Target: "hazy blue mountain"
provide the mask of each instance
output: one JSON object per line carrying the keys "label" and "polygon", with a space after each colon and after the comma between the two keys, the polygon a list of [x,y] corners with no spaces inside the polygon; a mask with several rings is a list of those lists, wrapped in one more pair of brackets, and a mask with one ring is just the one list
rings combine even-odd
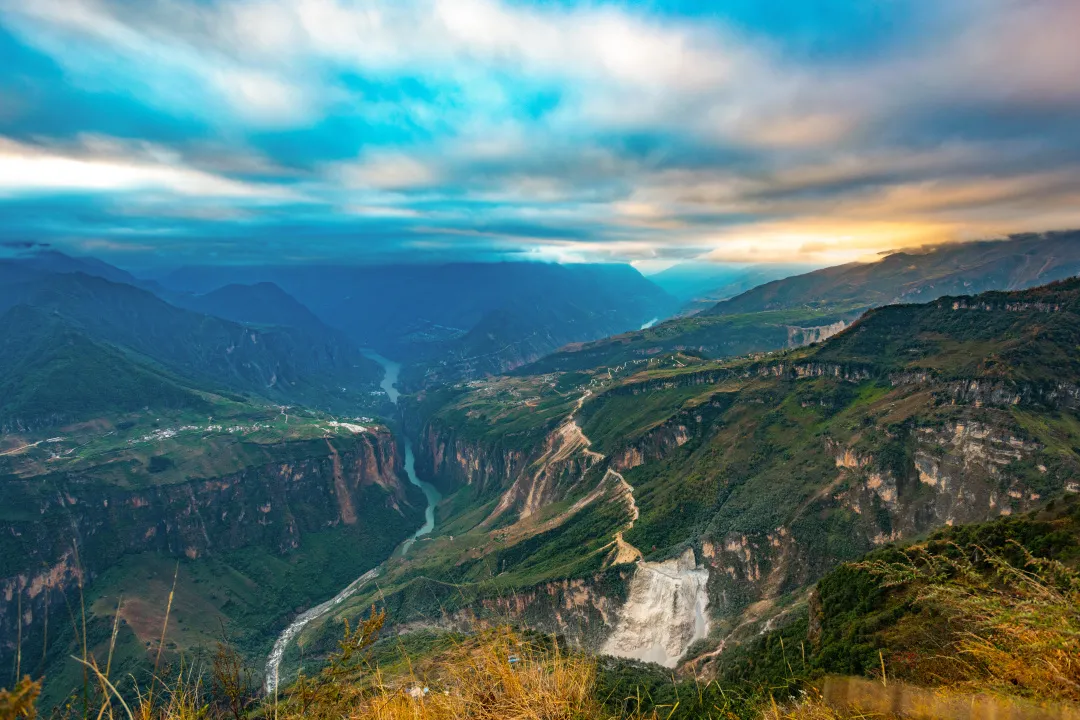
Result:
{"label": "hazy blue mountain", "polygon": [[49,273],[71,273],[78,272],[103,278],[115,282],[138,285],[141,281],[130,273],[93,257],[75,257],[53,250],[45,250],[25,255],[16,261],[23,266],[32,268]]}
{"label": "hazy blue mountain", "polygon": [[[53,273],[81,273],[119,283],[131,285],[160,294],[163,289],[156,281],[140,278],[127,271],[91,256],[72,256],[53,250],[40,250],[10,259],[0,260],[0,283],[16,279],[27,280],[31,278]],[[9,266],[5,273],[3,265]]]}
{"label": "hazy blue mountain", "polygon": [[537,263],[462,263],[443,265],[411,265],[355,267],[290,266],[242,267],[187,267],[173,272],[162,281],[175,290],[202,293],[229,283],[275,283],[327,323],[346,332],[356,343],[377,347],[386,354],[406,361],[451,363],[467,375],[507,369],[550,352],[566,342],[585,341],[636,328],[651,320],[666,317],[676,311],[678,302],[628,265],[561,265]]}
{"label": "hazy blue mountain", "polygon": [[297,328],[325,328],[325,324],[306,307],[274,283],[263,282],[251,285],[230,284],[200,295],[177,295],[172,298],[172,304],[205,314],[247,324],[262,325],[279,325]]}
{"label": "hazy blue mountain", "polygon": [[696,300],[723,300],[767,282],[812,271],[820,266],[807,264],[764,264],[754,265],[701,262],[679,263],[659,273],[648,276],[649,280],[673,296],[684,302]]}

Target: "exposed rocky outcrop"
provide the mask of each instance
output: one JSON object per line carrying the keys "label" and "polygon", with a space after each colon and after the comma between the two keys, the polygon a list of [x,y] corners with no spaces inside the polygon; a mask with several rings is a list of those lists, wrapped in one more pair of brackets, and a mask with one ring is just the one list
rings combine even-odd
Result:
{"label": "exposed rocky outcrop", "polygon": [[634,468],[652,460],[662,458],[674,449],[683,446],[690,438],[690,432],[681,413],[677,417],[653,429],[640,438],[634,440],[612,455],[612,466],[620,471]]}
{"label": "exposed rocky outcrop", "polygon": [[788,336],[787,348],[795,348],[823,341],[837,334],[847,328],[849,324],[842,320],[824,325],[807,327],[787,326]]}
{"label": "exposed rocky outcrop", "polygon": [[666,667],[674,667],[694,642],[705,637],[709,632],[708,599],[706,587],[710,571],[696,564],[693,549],[687,549],[681,556],[660,562],[642,562],[637,565],[629,587],[629,596],[619,611],[618,623],[601,650],[605,654],[657,663]]}
{"label": "exposed rocky outcrop", "polygon": [[826,439],[825,450],[835,463],[837,477],[800,505],[784,524],[768,532],[710,534],[700,539],[703,563],[713,570],[709,587],[710,606],[714,617],[724,619],[724,638],[740,638],[785,610],[780,600],[815,580],[839,559],[821,555],[823,549],[837,551],[812,541],[806,534],[820,532],[822,520],[839,512],[852,514],[845,521],[850,529],[843,539],[852,557],[881,545],[917,537],[940,526],[978,522],[1038,507],[1046,499],[1015,469],[1019,463],[1032,465],[1041,476],[1041,483],[1058,491],[1072,489],[1062,477],[1057,477],[1042,464],[1044,449],[1039,443],[1024,439],[1016,429],[1004,424],[960,420],[916,428],[902,441],[910,453],[904,463],[888,464],[871,450]]}
{"label": "exposed rocky outcrop", "polygon": [[422,439],[417,454],[417,469],[447,493],[464,486],[473,486],[478,495],[499,495],[499,501],[485,523],[490,524],[510,509],[514,510],[518,519],[523,520],[534,514],[544,505],[562,498],[575,487],[586,471],[604,457],[590,449],[591,442],[583,433],[575,415],[590,393],[586,392],[568,415],[526,450],[504,447],[503,441],[461,440],[455,430],[432,418],[423,426]]}

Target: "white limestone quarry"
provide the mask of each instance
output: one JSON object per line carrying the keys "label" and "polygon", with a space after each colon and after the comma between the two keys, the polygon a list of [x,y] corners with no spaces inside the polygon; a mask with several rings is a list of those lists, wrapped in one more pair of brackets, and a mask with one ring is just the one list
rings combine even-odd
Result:
{"label": "white limestone quarry", "polygon": [[708,569],[696,566],[693,550],[688,549],[681,556],[658,563],[640,562],[630,583],[628,600],[620,611],[616,627],[602,649],[603,654],[656,663],[666,667],[674,667],[692,643],[706,636],[709,629],[706,586],[709,574]]}

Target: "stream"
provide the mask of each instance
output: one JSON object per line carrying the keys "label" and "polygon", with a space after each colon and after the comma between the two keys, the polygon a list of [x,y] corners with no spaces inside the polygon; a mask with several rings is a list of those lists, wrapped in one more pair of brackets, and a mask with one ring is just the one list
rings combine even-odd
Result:
{"label": "stream", "polygon": [[[268,696],[277,692],[281,661],[289,644],[307,624],[321,617],[356,593],[379,574],[380,568],[376,567],[363,574],[334,597],[301,613],[283,630],[276,640],[267,661],[265,683]],[[422,491],[426,499],[425,520],[422,526],[410,537],[401,544],[399,554],[405,555],[418,538],[430,533],[435,528],[435,508],[442,498],[441,493],[431,484],[419,479],[415,472],[415,459],[411,439],[402,431],[401,436],[404,449],[404,469],[410,483]],[[396,387],[401,365],[370,350],[363,350],[364,354],[384,367],[384,377],[380,385],[394,405],[398,404],[400,393]]]}

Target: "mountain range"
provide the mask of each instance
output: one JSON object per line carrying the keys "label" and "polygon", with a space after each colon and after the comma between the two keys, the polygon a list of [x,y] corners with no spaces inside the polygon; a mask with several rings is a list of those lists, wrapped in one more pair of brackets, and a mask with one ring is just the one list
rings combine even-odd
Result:
{"label": "mountain range", "polygon": [[726,300],[768,282],[806,273],[816,270],[820,266],[804,264],[779,264],[745,265],[695,262],[697,263],[680,263],[648,277],[650,281],[684,303],[683,310],[691,312],[705,309],[718,301]]}
{"label": "mountain range", "polygon": [[717,303],[689,317],[677,317],[655,326],[589,343],[573,344],[543,359],[523,372],[569,370],[642,361],[661,352],[682,351],[710,359],[776,351],[824,340],[848,326],[866,310],[883,305],[908,302],[926,302],[948,294],[966,294],[998,289],[1021,289],[1080,274],[1080,232],[1070,232],[1018,235],[1005,240],[934,246],[923,251],[893,253],[874,263],[853,263],[774,280]]}
{"label": "mountain range", "polygon": [[[466,628],[509,622],[604,658],[597,680],[616,688],[627,682],[679,688],[667,673],[797,690],[803,672],[870,675],[884,662],[908,682],[929,684],[930,629],[962,648],[963,637],[915,612],[924,595],[894,595],[874,569],[924,551],[943,563],[954,546],[1009,551],[1018,542],[1031,557],[1074,564],[1080,444],[1080,234],[1058,233],[889,255],[877,263],[828,268],[768,282],[692,316],[667,319],[681,304],[629,267],[508,264],[383,268],[188,268],[149,283],[80,259],[0,264],[0,664],[31,643],[51,702],[78,687],[78,624],[55,631],[56,619],[82,593],[88,646],[98,655],[113,647],[125,676],[144,681],[159,650],[172,660],[212,648],[224,631],[245,661],[272,669],[276,688],[312,674],[339,651],[340,627],[376,604],[419,658]],[[403,361],[397,406],[387,391],[396,363],[368,358],[361,346]],[[801,672],[787,671],[783,642],[801,644]],[[975,589],[990,570],[980,559],[966,574]],[[886,615],[907,629],[902,638],[881,629]],[[414,538],[429,501],[433,528]],[[175,613],[163,635],[164,607]]]}
{"label": "mountain range", "polygon": [[[98,343],[107,343],[125,352],[133,361],[155,365],[221,390],[248,392],[279,401],[303,403],[312,406],[355,406],[376,388],[380,368],[334,334],[318,334],[318,329],[297,329],[284,326],[251,326],[181,309],[140,288],[81,273],[57,273],[26,281],[0,285],[0,313],[25,306],[46,313]],[[83,382],[107,384],[111,379],[107,375],[83,377]]]}
{"label": "mountain range", "polygon": [[415,366],[409,376],[428,382],[470,378],[511,369],[550,352],[568,342],[591,340],[631,329],[672,314],[679,303],[627,265],[561,265],[546,263],[460,263],[456,264],[363,267],[288,266],[282,267],[191,267],[179,269],[161,280],[169,289],[202,293],[232,282],[254,283],[273,282],[301,302],[326,323],[345,332],[354,342]]}

